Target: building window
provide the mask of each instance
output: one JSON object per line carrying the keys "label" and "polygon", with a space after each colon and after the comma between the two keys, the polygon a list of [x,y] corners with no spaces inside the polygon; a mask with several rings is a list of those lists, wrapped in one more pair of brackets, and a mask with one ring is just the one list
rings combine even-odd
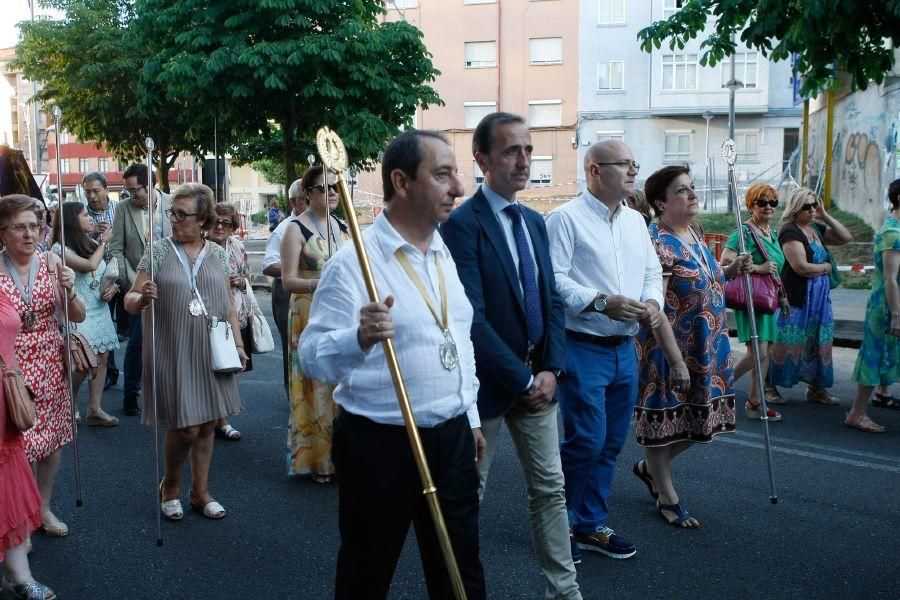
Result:
{"label": "building window", "polygon": [[617,131],[597,131],[597,141],[601,141],[610,140],[615,141],[624,142],[624,131],[619,130]]}
{"label": "building window", "polygon": [[[743,83],[745,88],[757,88],[758,52],[739,52],[735,54],[735,78]],[[731,59],[727,56],[722,62],[722,82],[723,86],[730,80],[731,72]]]}
{"label": "building window", "polygon": [[624,61],[599,61],[597,72],[598,72],[597,87],[598,91],[624,90]]}
{"label": "building window", "polygon": [[496,102],[466,102],[464,105],[464,127],[470,129],[474,129],[484,116],[496,111]]}
{"label": "building window", "polygon": [[543,100],[539,101],[533,101],[529,102],[529,125],[532,127],[537,127],[560,126],[562,121],[561,112],[561,100]]}
{"label": "building window", "polygon": [[530,38],[530,63],[533,65],[562,64],[562,38],[557,37],[551,38]]}
{"label": "building window", "polygon": [[100,157],[98,163],[99,161],[98,168],[98,172],[105,173],[109,172],[109,161],[108,157]]}
{"label": "building window", "polygon": [[698,74],[697,54],[677,54],[675,55],[663,55],[662,60],[662,90],[697,90]]}
{"label": "building window", "polygon": [[689,131],[667,131],[665,134],[665,148],[664,161],[688,161],[691,156],[692,133]]}
{"label": "building window", "polygon": [[477,162],[473,160],[472,162],[473,166],[474,182],[477,185],[481,184],[485,181],[484,175]]}
{"label": "building window", "polygon": [[89,163],[87,158],[78,158],[78,173],[85,173],[89,172]]}
{"label": "building window", "polygon": [[548,185],[552,184],[553,161],[551,156],[532,156],[530,180],[531,184],[536,185]]}
{"label": "building window", "polygon": [[666,19],[670,17],[680,10],[683,6],[684,0],[663,0],[663,18]]}
{"label": "building window", "polygon": [[759,140],[759,132],[754,130],[735,131],[735,140],[737,156],[737,161],[757,161],[759,158],[758,152]]}
{"label": "building window", "polygon": [[466,68],[479,68],[496,67],[497,46],[495,41],[483,41],[479,42],[465,42],[465,64]]}
{"label": "building window", "polygon": [[598,0],[598,24],[604,25],[607,24],[617,24],[624,23],[624,0]]}
{"label": "building window", "polygon": [[66,131],[64,131],[59,134],[59,141],[61,145],[64,144],[68,144],[69,142],[69,133]]}
{"label": "building window", "polygon": [[69,159],[61,159],[60,163],[61,173],[66,174],[70,173],[70,170]]}

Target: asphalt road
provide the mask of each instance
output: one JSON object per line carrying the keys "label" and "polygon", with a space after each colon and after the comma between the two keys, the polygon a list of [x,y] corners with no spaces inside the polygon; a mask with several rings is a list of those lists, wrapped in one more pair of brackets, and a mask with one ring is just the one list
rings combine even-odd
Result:
{"label": "asphalt road", "polygon": [[[785,393],[792,403],[783,409],[785,421],[771,425],[779,504],[771,504],[759,422],[749,422],[740,416],[737,434],[686,452],[675,466],[676,483],[688,509],[703,523],[698,530],[682,531],[667,526],[657,514],[645,488],[629,471],[642,452],[632,440],[626,445],[613,487],[611,526],[637,543],[638,555],[624,562],[588,554],[578,571],[584,598],[900,598],[897,491],[900,487],[900,413],[872,408],[872,415],[889,428],[885,435],[867,435],[841,426],[842,408],[807,404],[799,387]],[[164,546],[156,547],[156,482],[153,469],[152,431],[129,416],[115,429],[80,427],[79,438],[84,506],[76,509],[71,447],[67,447],[53,508],[72,530],[67,538],[55,539],[36,534],[31,562],[35,576],[53,587],[62,599],[137,599],[328,598],[332,594],[337,541],[337,488],[285,477],[288,406],[281,385],[280,352],[276,352],[254,356],[255,371],[239,376],[246,412],[231,421],[244,435],[240,442],[216,441],[211,478],[211,491],[229,513],[223,521],[209,521],[189,511],[179,523],[163,523]],[[543,584],[531,547],[523,482],[510,440],[504,432],[482,508],[481,550],[490,598],[542,598]],[[415,544],[408,542],[394,579],[392,598],[426,598]],[[835,349],[837,394],[846,408],[854,389],[848,382],[856,350]],[[104,395],[104,406],[113,413],[121,409],[121,383]],[[269,294],[259,293],[260,304],[268,311]],[[182,484],[185,507],[189,479]]]}

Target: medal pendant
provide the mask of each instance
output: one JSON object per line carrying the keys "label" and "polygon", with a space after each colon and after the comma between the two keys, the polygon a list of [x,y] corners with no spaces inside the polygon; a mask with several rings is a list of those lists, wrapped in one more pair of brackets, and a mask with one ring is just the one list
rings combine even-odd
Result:
{"label": "medal pendant", "polygon": [[98,289],[100,286],[100,281],[95,279],[90,283],[90,288],[93,289]]}
{"label": "medal pendant", "polygon": [[30,329],[34,328],[36,321],[36,316],[34,312],[29,310],[25,312],[23,322],[26,328]]}
{"label": "medal pendant", "polygon": [[444,330],[444,340],[439,348],[441,362],[444,368],[449,371],[455,370],[459,363],[459,357],[457,347],[448,330]]}
{"label": "medal pendant", "polygon": [[188,308],[190,314],[195,317],[198,317],[202,315],[202,308],[201,304],[199,300],[194,298],[189,301]]}

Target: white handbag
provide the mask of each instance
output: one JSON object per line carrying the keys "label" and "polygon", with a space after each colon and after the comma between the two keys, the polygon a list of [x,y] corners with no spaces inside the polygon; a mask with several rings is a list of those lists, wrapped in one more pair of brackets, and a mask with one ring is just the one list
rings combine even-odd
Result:
{"label": "white handbag", "polygon": [[251,311],[250,318],[252,334],[252,351],[256,353],[264,353],[274,349],[274,340],[268,323],[259,306],[252,288],[250,280],[246,278],[246,295],[249,302]]}
{"label": "white handbag", "polygon": [[227,374],[242,371],[243,367],[237,349],[230,321],[221,320],[217,317],[212,317],[208,315],[205,305],[198,292],[196,296],[201,306],[203,315],[206,321],[209,333],[212,369],[214,372]]}

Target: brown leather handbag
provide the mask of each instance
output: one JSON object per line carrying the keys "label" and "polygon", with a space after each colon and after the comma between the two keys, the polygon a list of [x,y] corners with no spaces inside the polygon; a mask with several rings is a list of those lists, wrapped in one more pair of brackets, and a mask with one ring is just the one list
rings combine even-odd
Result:
{"label": "brown leather handbag", "polygon": [[98,358],[87,338],[72,327],[70,335],[71,337],[71,348],[72,368],[77,372],[86,372],[96,368],[99,363]]}
{"label": "brown leather handbag", "polygon": [[17,370],[10,369],[0,355],[0,368],[2,368],[2,382],[5,402],[10,420],[19,431],[26,431],[32,427],[36,417],[35,406],[32,393],[27,387],[21,373]]}

